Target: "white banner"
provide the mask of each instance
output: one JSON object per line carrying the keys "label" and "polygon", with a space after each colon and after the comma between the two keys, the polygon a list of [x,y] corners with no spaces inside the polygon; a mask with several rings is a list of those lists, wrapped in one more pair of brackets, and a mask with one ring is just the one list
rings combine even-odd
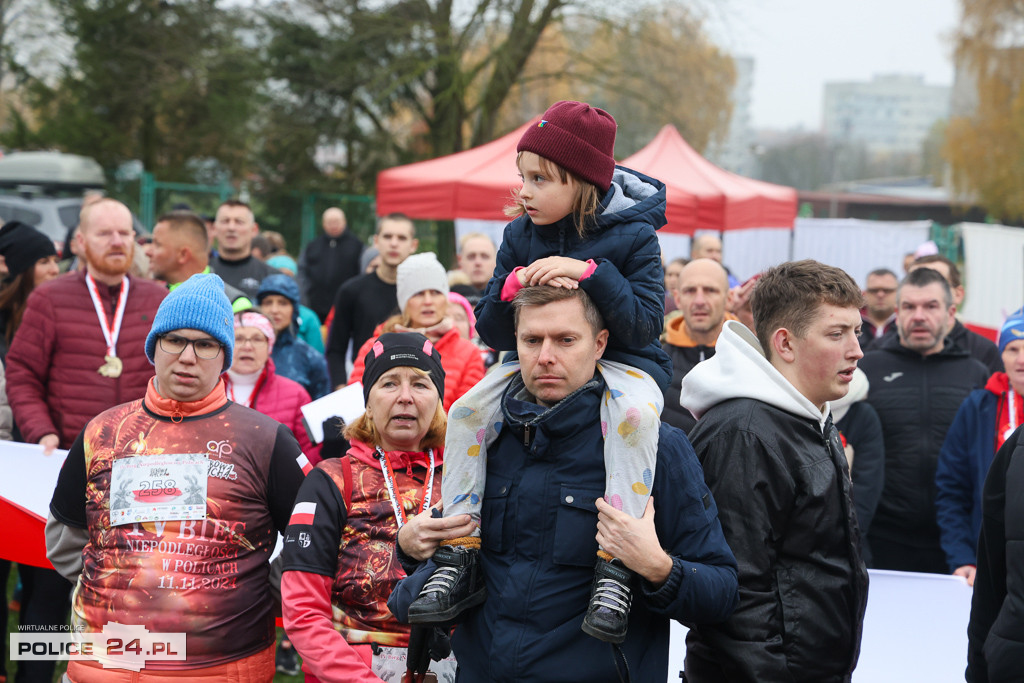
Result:
{"label": "white banner", "polygon": [[[870,588],[859,661],[853,676],[854,681],[866,683],[904,683],[913,682],[946,683],[963,682],[967,660],[967,630],[973,591],[962,578],[943,575],[870,570]],[[678,683],[684,662],[686,627],[672,621],[667,683]]]}
{"label": "white banner", "polygon": [[927,220],[901,222],[846,219],[797,218],[795,225],[792,260],[812,259],[843,269],[864,289],[867,273],[878,268],[887,268],[893,271],[900,280],[903,276],[902,260],[905,254],[914,251],[929,238],[932,222]]}
{"label": "white banner", "polygon": [[45,520],[47,516],[59,472],[67,455],[66,450],[54,450],[51,455],[44,455],[42,445],[1,441],[0,446],[0,470],[3,474],[0,478],[0,496]]}
{"label": "white banner", "polygon": [[996,225],[965,223],[962,227],[965,257],[964,267],[965,299],[959,315],[966,321],[992,328],[999,328],[1007,316],[1024,305],[1024,229]]}

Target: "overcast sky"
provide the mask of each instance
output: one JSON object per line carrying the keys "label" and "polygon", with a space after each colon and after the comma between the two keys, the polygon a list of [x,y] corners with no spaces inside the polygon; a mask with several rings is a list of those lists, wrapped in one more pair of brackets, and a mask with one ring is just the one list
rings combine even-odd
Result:
{"label": "overcast sky", "polygon": [[931,85],[952,85],[953,75],[951,37],[959,18],[959,1],[955,0],[729,0],[714,4],[709,29],[717,42],[736,56],[747,55],[755,59],[752,96],[752,125],[756,128],[790,128],[801,126],[812,131],[820,129],[824,82],[829,81],[870,81],[873,75],[883,73],[922,74]]}

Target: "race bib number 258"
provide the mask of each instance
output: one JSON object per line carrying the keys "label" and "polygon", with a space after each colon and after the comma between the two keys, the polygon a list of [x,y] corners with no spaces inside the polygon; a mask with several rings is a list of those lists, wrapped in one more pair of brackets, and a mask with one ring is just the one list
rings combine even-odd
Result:
{"label": "race bib number 258", "polygon": [[118,458],[113,461],[110,491],[110,522],[112,526],[141,522],[195,520],[206,518],[208,458],[205,454],[162,454]]}

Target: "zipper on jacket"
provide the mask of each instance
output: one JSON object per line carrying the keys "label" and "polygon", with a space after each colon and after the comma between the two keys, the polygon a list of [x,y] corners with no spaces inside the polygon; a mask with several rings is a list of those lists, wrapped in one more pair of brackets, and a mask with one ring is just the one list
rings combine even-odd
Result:
{"label": "zipper on jacket", "polygon": [[524,426],[523,441],[525,447],[529,447],[532,437],[531,430],[536,429],[536,428],[528,425]]}

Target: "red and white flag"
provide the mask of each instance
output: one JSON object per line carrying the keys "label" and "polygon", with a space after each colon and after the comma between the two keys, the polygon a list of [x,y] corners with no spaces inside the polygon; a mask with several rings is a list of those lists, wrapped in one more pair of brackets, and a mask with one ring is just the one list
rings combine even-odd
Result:
{"label": "red and white flag", "polygon": [[289,521],[289,525],[300,524],[311,525],[313,522],[316,508],[316,504],[312,502],[300,502],[295,505]]}
{"label": "red and white flag", "polygon": [[300,454],[296,459],[296,461],[302,470],[303,474],[306,475],[313,469],[313,466],[308,459],[304,453],[300,453]]}

